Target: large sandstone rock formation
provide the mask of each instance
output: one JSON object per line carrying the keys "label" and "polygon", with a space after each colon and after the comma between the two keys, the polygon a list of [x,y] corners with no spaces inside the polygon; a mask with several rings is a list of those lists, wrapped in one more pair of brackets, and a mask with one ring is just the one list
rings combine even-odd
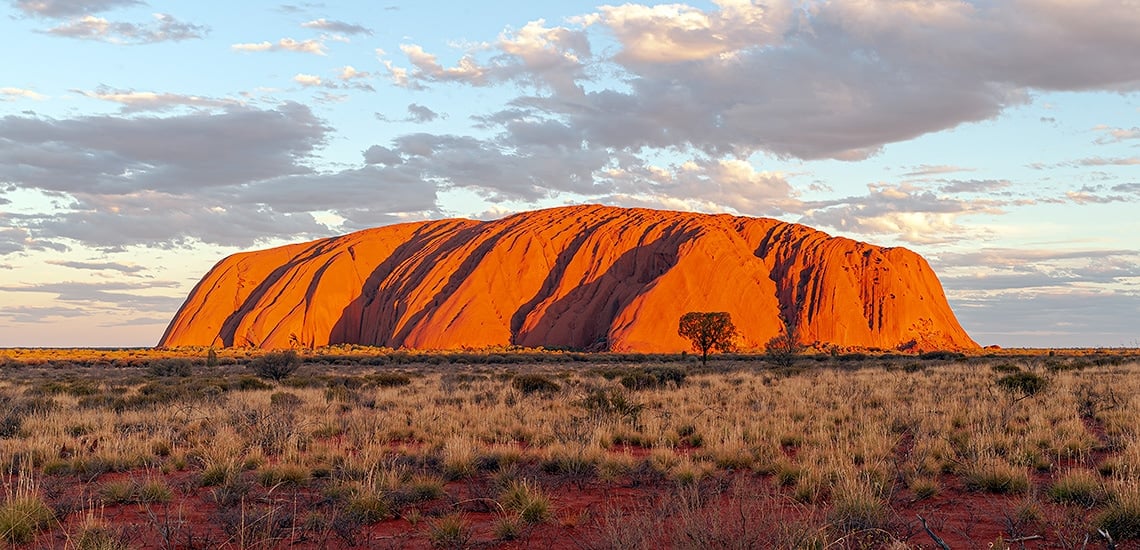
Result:
{"label": "large sandstone rock formation", "polygon": [[826,234],[808,227],[769,219],[577,205],[525,213],[490,222],[453,219],[393,225],[311,242],[229,256],[218,263],[197,285],[167,329],[159,346],[249,346],[279,348],[347,343],[422,349],[478,348],[511,345],[649,352],[677,352],[690,347],[677,333],[678,319],[687,311],[728,311],[739,329],[741,349],[759,350],[784,328],[785,317],[798,325],[800,341],[849,347],[920,350],[977,348],[950,310],[937,277],[923,258],[904,248],[883,248]]}

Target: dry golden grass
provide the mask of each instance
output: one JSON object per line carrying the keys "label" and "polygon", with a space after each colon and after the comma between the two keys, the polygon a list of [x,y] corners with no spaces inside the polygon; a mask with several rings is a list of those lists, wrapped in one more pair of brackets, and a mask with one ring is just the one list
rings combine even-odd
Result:
{"label": "dry golden grass", "polygon": [[[444,480],[471,480],[525,465],[572,482],[611,482],[638,473],[678,487],[699,487],[714,474],[733,471],[772,477],[772,485],[791,502],[825,512],[819,517],[838,534],[891,528],[893,501],[935,497],[954,485],[989,493],[1037,494],[1055,489],[1057,501],[1098,507],[1126,533],[1140,465],[1140,365],[1117,358],[1099,364],[1085,357],[964,358],[957,361],[875,358],[854,362],[802,359],[794,369],[775,369],[762,361],[716,362],[700,371],[695,364],[580,362],[565,353],[545,362],[490,364],[461,362],[478,354],[455,354],[433,365],[413,362],[437,356],[406,354],[398,357],[348,348],[302,354],[307,363],[282,383],[266,383],[248,375],[244,365],[256,352],[219,349],[217,365],[206,365],[206,350],[191,350],[192,371],[189,377],[161,376],[148,362],[187,357],[188,351],[136,350],[103,351],[5,350],[0,388],[2,408],[13,410],[0,426],[1,469],[35,479],[67,475],[88,483],[109,472],[191,472],[225,499],[245,475],[271,490],[332,490],[345,513],[365,523],[395,517],[416,500],[393,495],[417,494],[437,500]],[[1003,390],[995,381],[1013,370],[1041,375],[1048,385],[1036,395],[1024,396]],[[430,522],[435,538],[460,537],[466,533],[457,517]],[[683,381],[651,382],[650,368],[675,368]],[[626,379],[646,389],[627,389]],[[89,366],[60,366],[69,360]]]}

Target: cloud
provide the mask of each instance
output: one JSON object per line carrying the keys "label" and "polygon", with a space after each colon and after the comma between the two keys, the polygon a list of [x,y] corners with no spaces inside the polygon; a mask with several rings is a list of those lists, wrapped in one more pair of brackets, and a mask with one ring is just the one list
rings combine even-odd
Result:
{"label": "cloud", "polygon": [[34,91],[25,89],[10,87],[0,88],[0,101],[13,101],[19,99],[30,99],[40,101],[47,99],[47,97]]}
{"label": "cloud", "polygon": [[59,302],[85,305],[112,304],[133,310],[154,311],[170,311],[176,309],[184,299],[177,296],[165,296],[140,293],[138,291],[161,289],[181,288],[182,284],[166,281],[129,282],[100,282],[94,283],[69,281],[18,286],[0,286],[0,291],[53,294]]}
{"label": "cloud", "polygon": [[911,171],[903,174],[903,176],[909,177],[928,176],[967,171],[974,171],[974,168],[970,168],[948,165],[924,165],[913,166]]}
{"label": "cloud", "polygon": [[892,234],[905,241],[913,243],[935,243],[960,238],[968,231],[956,221],[963,216],[981,214],[1001,214],[1003,202],[989,199],[965,200],[941,196],[932,191],[907,184],[893,185],[881,184],[868,184],[869,194],[826,201],[817,201],[803,204],[806,212],[799,222],[816,227],[829,227],[845,232],[869,235]]}
{"label": "cloud", "polygon": [[301,27],[327,31],[349,35],[372,35],[373,31],[367,27],[336,20],[329,20],[322,18],[302,23]]}
{"label": "cloud", "polygon": [[715,59],[722,55],[741,50],[779,44],[791,25],[794,11],[790,2],[778,1],[760,5],[740,0],[721,0],[714,3],[721,9],[706,11],[683,4],[601,6],[596,13],[574,19],[582,25],[603,25],[612,32],[623,47],[617,58],[624,63],[666,63]]}
{"label": "cloud", "polygon": [[[502,35],[497,42],[465,49],[456,65],[444,66],[435,55],[412,43],[401,47],[410,69],[384,59],[394,83],[412,88],[445,82],[481,86],[506,81],[535,85],[548,95],[522,96],[511,107],[566,124],[594,146],[635,152],[645,149],[694,149],[712,157],[745,156],[761,151],[785,157],[857,160],[877,153],[885,145],[995,117],[1009,108],[1030,102],[1034,91],[1134,90],[1140,88],[1140,57],[1130,54],[1140,48],[1140,12],[1111,0],[1091,0],[1078,4],[1039,0],[986,3],[950,2],[820,2],[804,5],[788,0],[775,0],[760,6],[741,0],[722,0],[706,10],[682,5],[602,7],[595,13],[570,19],[571,26],[548,28],[541,21]],[[590,38],[600,34],[619,44],[615,54],[593,57]],[[615,75],[621,84],[582,86],[597,74]]]}
{"label": "cloud", "polygon": [[325,45],[322,41],[311,39],[300,41],[295,40],[291,38],[282,38],[277,43],[272,43],[267,41],[258,43],[242,43],[234,44],[230,47],[235,51],[244,52],[265,52],[288,51],[302,53],[306,53],[323,56],[327,55],[327,49]]}
{"label": "cloud", "polygon": [[0,317],[7,318],[13,323],[30,324],[40,324],[48,321],[66,318],[86,317],[90,315],[90,311],[82,308],[58,306],[7,306],[0,310]]}
{"label": "cloud", "polygon": [[408,105],[407,109],[409,114],[409,120],[413,122],[424,123],[433,121],[439,117],[437,113],[426,107],[418,104],[413,103]]}
{"label": "cloud", "polygon": [[387,122],[400,122],[423,123],[431,122],[439,118],[439,114],[427,107],[414,103],[407,105],[407,116],[400,119],[393,119],[377,112],[376,117],[380,120]]}
{"label": "cloud", "polygon": [[1140,165],[1140,157],[1135,156],[1133,157],[1119,157],[1115,158],[1093,157],[1086,158],[1075,161],[1075,164],[1082,166],[1133,166]]}
{"label": "cloud", "polygon": [[126,264],[115,262],[94,262],[74,261],[48,260],[47,264],[57,265],[82,270],[103,271],[105,270],[114,271],[126,274],[132,274],[147,270],[143,266],[132,264]]}
{"label": "cloud", "polygon": [[370,72],[360,71],[351,66],[345,66],[339,70],[333,80],[327,80],[319,76],[301,73],[294,76],[292,80],[305,87],[317,87],[331,89],[354,89],[368,91],[375,91],[373,87],[368,81],[372,76]]}
{"label": "cloud", "polygon": [[110,10],[122,7],[126,7],[145,4],[138,0],[13,0],[12,4],[25,14],[48,18],[63,18],[86,15]]}
{"label": "cloud", "polygon": [[120,90],[101,86],[92,91],[80,90],[73,90],[86,97],[121,104],[123,113],[130,113],[146,111],[164,111],[180,107],[185,107],[213,109],[242,106],[242,102],[237,100],[225,98],[214,98],[170,93],[148,92],[139,92],[131,90]]}
{"label": "cloud", "polygon": [[275,108],[264,110],[235,106],[219,113],[203,112],[164,117],[85,116],[69,119],[8,116],[0,119],[0,179],[29,189],[98,194],[125,194],[145,190],[184,190],[227,185],[311,171],[301,164],[324,141],[329,128],[306,107],[295,103],[284,103]]}
{"label": "cloud", "polygon": [[1092,129],[1102,135],[1095,140],[1095,143],[1103,145],[1113,143],[1117,143],[1128,140],[1140,139],[1140,127],[1133,127],[1128,129],[1111,127],[1104,125],[1098,125]]}
{"label": "cloud", "polygon": [[[557,93],[576,95],[581,92],[576,82],[584,77],[584,59],[591,56],[589,41],[584,31],[559,27],[547,28],[543,19],[529,23],[517,31],[504,31],[493,45],[477,45],[465,53],[453,67],[445,67],[439,63],[437,56],[429,53],[417,44],[404,44],[399,47],[413,67],[411,70],[397,66],[389,60],[382,59],[395,85],[421,89],[426,83],[461,83],[474,86],[484,86],[511,81],[551,90]],[[477,59],[477,53],[492,48],[500,52],[484,62]]]}
{"label": "cloud", "polygon": [[322,79],[318,76],[299,73],[293,77],[293,81],[305,87],[311,87],[315,86],[318,87],[322,85]]}
{"label": "cloud", "polygon": [[155,22],[149,25],[145,25],[123,22],[114,22],[97,16],[89,15],[73,19],[44,31],[51,35],[70,38],[100,41],[117,44],[147,44],[170,41],[179,41],[204,38],[209,31],[208,27],[179,21],[169,14],[154,14]]}
{"label": "cloud", "polygon": [[993,194],[1012,186],[1011,182],[1007,180],[950,180],[940,187],[941,191],[947,193]]}
{"label": "cloud", "polygon": [[790,212],[800,212],[803,206],[782,174],[756,170],[750,163],[739,160],[722,160],[697,159],[668,168],[652,166],[633,166],[605,171],[603,178],[618,194],[612,197],[614,202],[630,205],[645,206],[655,205],[673,209],[711,211],[730,209],[745,215],[778,215]]}
{"label": "cloud", "polygon": [[1125,183],[1107,187],[1103,185],[1092,186],[1086,185],[1077,190],[1065,192],[1065,199],[1076,204],[1104,204],[1120,202],[1135,202],[1140,201],[1140,183]]}

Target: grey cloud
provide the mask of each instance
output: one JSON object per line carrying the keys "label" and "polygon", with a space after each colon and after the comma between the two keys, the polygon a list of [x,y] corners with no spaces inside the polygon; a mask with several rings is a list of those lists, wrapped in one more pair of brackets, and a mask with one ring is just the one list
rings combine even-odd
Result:
{"label": "grey cloud", "polygon": [[957,218],[965,215],[985,213],[1001,213],[1005,202],[987,199],[966,200],[944,197],[929,190],[905,185],[895,186],[870,184],[868,195],[824,201],[804,202],[805,215],[798,222],[813,226],[835,228],[842,231],[866,234],[893,234],[908,242],[917,243],[943,242],[963,235],[967,230],[956,222]]}
{"label": "grey cloud", "polygon": [[1099,126],[1093,129],[1103,134],[1095,140],[1095,143],[1103,145],[1114,143],[1118,143],[1123,141],[1140,139],[1140,127],[1124,128],[1117,128],[1105,126]]}
{"label": "grey cloud", "polygon": [[218,190],[217,194],[237,204],[266,204],[279,213],[300,213],[323,210],[344,211],[357,209],[363,201],[372,204],[368,209],[390,214],[431,210],[435,207],[436,195],[435,186],[423,181],[418,170],[399,166],[391,168],[369,165],[361,168],[325,173],[290,176],[265,180],[230,189]]}
{"label": "grey cloud", "polygon": [[604,150],[544,144],[503,144],[469,137],[420,133],[402,136],[393,141],[394,149],[402,155],[405,166],[421,170],[425,179],[437,178],[451,185],[474,189],[483,193],[493,200],[516,199],[532,201],[551,196],[557,192],[566,192],[593,195],[599,191],[595,186],[594,172],[610,163],[613,157]]}
{"label": "grey cloud", "polygon": [[407,105],[407,116],[400,119],[393,119],[381,113],[376,113],[376,119],[386,122],[397,122],[428,123],[440,118],[439,114],[427,107],[414,103]]}
{"label": "grey cloud", "polygon": [[937,175],[949,173],[968,171],[973,171],[976,169],[963,167],[947,165],[920,165],[912,167],[911,171],[903,174],[902,176],[911,177]]}
{"label": "grey cloud", "polygon": [[383,146],[377,145],[373,145],[364,152],[364,159],[367,164],[374,164],[393,165],[400,164],[404,161],[398,152]]}
{"label": "grey cloud", "polygon": [[204,38],[209,31],[209,27],[180,21],[168,14],[155,14],[156,21],[151,24],[138,24],[126,22],[116,22],[90,15],[68,21],[44,31],[51,35],[70,38],[100,41],[121,44],[147,44],[170,41],[179,41]]}
{"label": "grey cloud", "polygon": [[221,245],[247,247],[274,237],[289,238],[326,236],[330,231],[306,213],[298,214],[280,213],[267,206],[210,201],[208,196],[192,196],[149,193],[136,196],[78,196],[76,207],[66,212],[46,216],[30,227],[43,239],[70,239],[115,252],[130,246],[149,246],[168,248],[190,245],[195,241]]}
{"label": "grey cloud", "polygon": [[14,0],[10,3],[25,14],[50,18],[64,18],[102,12],[117,8],[145,4],[138,0]]}
{"label": "grey cloud", "polygon": [[1113,158],[1093,157],[1076,160],[1075,165],[1086,166],[1131,166],[1140,165],[1140,157],[1119,157]]}
{"label": "grey cloud", "polygon": [[10,306],[0,309],[0,317],[5,317],[16,323],[38,324],[52,319],[81,317],[90,315],[89,311],[81,308],[58,306]]}
{"label": "grey cloud", "polygon": [[413,103],[408,105],[407,109],[409,114],[409,119],[414,122],[420,123],[424,123],[433,121],[439,117],[437,113],[426,107],[418,104]]}
{"label": "grey cloud", "polygon": [[302,27],[322,30],[349,35],[372,35],[373,31],[366,27],[359,25],[336,20],[330,20],[323,18],[318,19],[302,23]]}
{"label": "grey cloud", "polygon": [[0,119],[0,180],[15,183],[23,187],[53,191],[121,194],[147,190],[176,190],[237,184],[259,179],[309,172],[301,163],[324,141],[328,129],[307,107],[293,103],[286,103],[269,110],[232,108],[222,113],[197,113],[163,118],[147,117],[128,118],[104,116],[88,116],[63,120],[10,116]]}
{"label": "grey cloud", "polygon": [[104,271],[104,270],[115,271],[126,274],[132,274],[147,270],[145,267],[138,265],[130,265],[117,262],[96,262],[47,260],[47,263],[75,269],[83,270]]}
{"label": "grey cloud", "polygon": [[1015,267],[1066,260],[1081,260],[1101,262],[1107,259],[1121,257],[1140,257],[1140,250],[1120,249],[1078,249],[1074,250],[1052,249],[985,248],[977,251],[964,253],[943,253],[936,256],[936,261],[940,266],[953,267],[974,267],[978,266],[999,267]]}
{"label": "grey cloud", "polygon": [[128,320],[118,323],[110,323],[101,325],[105,327],[121,327],[166,325],[170,323],[171,319],[170,317],[133,317]]}
{"label": "grey cloud", "polygon": [[1007,180],[952,180],[947,182],[940,188],[942,192],[951,193],[993,193],[1011,187],[1012,183]]}
{"label": "grey cloud", "polygon": [[[529,110],[529,115],[562,121],[593,146],[636,151],[645,148],[694,148],[710,155],[746,155],[759,151],[802,158],[861,159],[878,152],[884,145],[998,116],[1004,109],[1029,102],[1033,90],[1132,90],[1140,86],[1140,57],[1131,54],[1140,48],[1140,11],[1107,0],[1078,5],[1055,2],[944,3],[917,10],[907,3],[828,2],[800,10],[787,0],[748,10],[730,2],[708,12],[677,5],[652,7],[628,4],[578,19],[579,23],[610,29],[622,49],[609,59],[571,58],[568,52],[590,51],[584,35],[575,29],[561,29],[563,42],[533,40],[556,30],[541,28],[496,42],[497,61],[480,62],[470,54],[455,67],[446,67],[416,45],[403,48],[413,69],[399,72],[390,67],[393,77],[412,86],[439,81],[483,85],[508,79],[524,83],[528,77],[545,84],[551,95],[519,98],[513,106]],[[587,78],[582,59],[591,59],[595,66],[624,72],[625,87],[585,91],[577,82]],[[556,67],[567,76],[555,84],[546,68]],[[736,10],[754,19],[732,17]],[[547,64],[535,61],[541,51]]]}
{"label": "grey cloud", "polygon": [[244,104],[240,100],[225,98],[216,98],[170,93],[140,92],[129,90],[114,89],[106,86],[100,86],[93,91],[83,90],[72,90],[89,98],[122,104],[122,113],[132,113],[150,111],[165,111],[181,107],[212,109],[239,108]]}
{"label": "grey cloud", "polygon": [[84,305],[113,304],[121,308],[139,311],[170,311],[178,307],[183,302],[183,297],[141,294],[136,291],[142,290],[172,288],[181,288],[179,283],[160,281],[152,281],[143,283],[105,282],[95,283],[73,282],[46,283],[22,286],[0,286],[0,291],[41,293],[54,294],[58,301]]}

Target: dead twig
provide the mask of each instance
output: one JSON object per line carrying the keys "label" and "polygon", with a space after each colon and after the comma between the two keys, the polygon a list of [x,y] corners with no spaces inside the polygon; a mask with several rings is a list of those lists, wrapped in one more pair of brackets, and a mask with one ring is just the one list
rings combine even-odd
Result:
{"label": "dead twig", "polygon": [[951,550],[949,546],[928,527],[927,522],[922,516],[916,516],[921,523],[923,528],[926,532],[939,547],[943,550]]}

